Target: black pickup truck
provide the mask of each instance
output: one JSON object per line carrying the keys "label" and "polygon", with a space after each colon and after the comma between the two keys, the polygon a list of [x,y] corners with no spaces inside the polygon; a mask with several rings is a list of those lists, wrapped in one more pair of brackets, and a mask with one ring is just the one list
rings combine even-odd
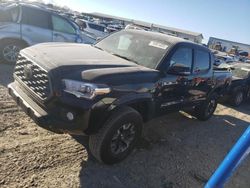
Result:
{"label": "black pickup truck", "polygon": [[132,151],[141,135],[143,127],[143,123],[155,117],[170,112],[186,108],[192,108],[196,117],[201,120],[208,120],[216,109],[218,98],[231,83],[231,73],[224,71],[214,71],[212,67],[214,58],[209,49],[182,39],[158,33],[132,30],[124,30],[115,33],[105,38],[94,45],[56,43],[42,44],[27,48],[21,51],[16,64],[14,75],[15,81],[9,85],[9,93],[24,110],[38,125],[54,132],[87,135],[89,136],[89,148],[93,155],[100,161],[108,164],[112,164],[121,161]]}

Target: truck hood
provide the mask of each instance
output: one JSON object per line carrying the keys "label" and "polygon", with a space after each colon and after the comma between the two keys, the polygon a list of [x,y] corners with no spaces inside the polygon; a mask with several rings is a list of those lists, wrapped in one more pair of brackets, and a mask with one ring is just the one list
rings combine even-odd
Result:
{"label": "truck hood", "polygon": [[42,44],[36,45],[25,49],[21,51],[21,54],[25,56],[45,69],[49,72],[51,72],[56,82],[62,79],[68,78],[66,79],[82,80],[88,82],[98,83],[102,83],[114,85],[126,84],[133,83],[133,84],[137,83],[154,82],[159,75],[158,71],[141,66],[134,63],[118,57],[89,45],[83,44],[55,43],[44,43]]}
{"label": "truck hood", "polygon": [[158,71],[147,68],[140,66],[136,66],[138,67],[126,67],[114,68],[96,69],[92,69],[84,71],[82,71],[82,78],[83,80],[88,82],[103,83],[110,85],[132,84],[153,83],[158,79],[159,79],[159,75],[160,75]]}
{"label": "truck hood", "polygon": [[42,43],[44,44],[39,44],[25,49],[20,52],[25,55],[44,68],[48,71],[57,68],[65,66],[79,66],[79,65],[88,69],[91,68],[114,67],[118,67],[137,66],[135,63],[122,59],[106,52],[96,48],[90,45],[83,44],[67,43]]}

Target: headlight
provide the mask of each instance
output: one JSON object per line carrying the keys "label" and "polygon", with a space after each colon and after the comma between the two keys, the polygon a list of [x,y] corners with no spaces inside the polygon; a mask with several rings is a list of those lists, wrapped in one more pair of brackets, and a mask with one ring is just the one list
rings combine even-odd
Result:
{"label": "headlight", "polygon": [[84,98],[91,99],[98,95],[100,95],[107,94],[111,92],[111,90],[108,86],[104,85],[99,85],[88,83],[77,81],[66,79],[63,80],[64,87],[65,85],[64,91],[68,93],[72,94],[79,98]]}

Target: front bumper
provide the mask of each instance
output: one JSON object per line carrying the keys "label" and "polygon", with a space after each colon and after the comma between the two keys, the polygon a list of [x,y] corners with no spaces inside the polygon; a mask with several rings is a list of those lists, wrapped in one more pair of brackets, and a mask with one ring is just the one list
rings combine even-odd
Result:
{"label": "front bumper", "polygon": [[[90,113],[90,111],[81,111],[81,112],[73,110],[63,106],[55,106],[56,109],[53,109],[51,113],[50,110],[46,110],[44,109],[40,106],[30,97],[24,92],[17,82],[14,82],[8,85],[8,91],[9,93],[20,107],[21,107],[26,114],[33,119],[35,123],[41,127],[56,133],[66,133],[80,135],[85,135],[84,130],[88,129],[88,124]],[[66,110],[71,111],[76,115],[75,119],[71,121],[66,119],[62,117],[65,111],[66,112],[68,111]]]}

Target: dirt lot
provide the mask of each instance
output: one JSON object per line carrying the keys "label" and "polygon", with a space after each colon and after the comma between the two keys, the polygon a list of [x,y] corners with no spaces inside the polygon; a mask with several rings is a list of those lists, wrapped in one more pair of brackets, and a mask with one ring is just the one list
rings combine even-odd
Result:
{"label": "dirt lot", "polygon": [[[145,135],[138,149],[123,162],[112,166],[108,166],[97,163],[88,153],[85,147],[87,144],[87,139],[82,137],[72,137],[68,135],[60,135],[49,132],[35,125],[32,120],[21,111],[7,94],[6,86],[12,80],[11,76],[13,67],[6,65],[0,64],[0,187],[83,187],[92,188],[101,187],[108,188],[112,187],[117,188],[123,188],[128,187],[135,188],[148,187],[153,188],[190,187],[202,187],[223,158],[250,122],[250,104],[244,104],[241,108],[235,109],[221,105],[218,106],[215,116],[207,122],[201,122],[195,119],[189,118],[179,113],[164,116],[147,124],[145,131]],[[232,179],[228,182],[226,187],[236,188],[237,187],[246,188],[250,186],[250,156],[238,170],[234,175]]]}

